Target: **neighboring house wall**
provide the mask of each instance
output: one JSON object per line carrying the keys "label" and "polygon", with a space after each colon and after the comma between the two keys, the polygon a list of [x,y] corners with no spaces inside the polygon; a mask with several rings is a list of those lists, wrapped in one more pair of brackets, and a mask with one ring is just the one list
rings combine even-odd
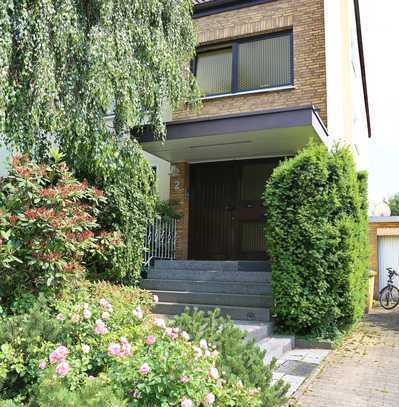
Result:
{"label": "neighboring house wall", "polygon": [[233,39],[258,35],[293,28],[294,50],[294,88],[289,90],[271,91],[266,90],[259,93],[223,97],[204,101],[203,108],[195,112],[181,110],[173,114],[173,120],[187,119],[195,117],[204,117],[285,107],[295,107],[313,104],[320,109],[320,114],[325,124],[327,124],[327,105],[326,82],[324,17],[323,0],[280,0],[203,17],[195,19],[198,35],[199,45],[211,44]]}
{"label": "neighboring house wall", "polygon": [[7,174],[8,163],[9,157],[9,153],[6,148],[2,145],[0,143],[0,177],[8,175]]}
{"label": "neighboring house wall", "polygon": [[333,140],[350,145],[358,167],[358,169],[367,169],[368,153],[367,122],[362,82],[354,6],[352,0],[325,0],[326,53],[327,85],[327,106],[328,130]]}
{"label": "neighboring house wall", "polygon": [[370,254],[370,262],[371,270],[376,271],[377,275],[375,279],[374,288],[374,297],[378,299],[378,292],[383,287],[379,287],[379,272],[378,241],[378,236],[399,236],[399,217],[369,217],[369,232]]}
{"label": "neighboring house wall", "polygon": [[161,200],[169,200],[170,194],[170,176],[171,164],[168,162],[149,153],[144,152],[144,156],[146,159],[154,169],[156,171],[157,183],[159,194]]}

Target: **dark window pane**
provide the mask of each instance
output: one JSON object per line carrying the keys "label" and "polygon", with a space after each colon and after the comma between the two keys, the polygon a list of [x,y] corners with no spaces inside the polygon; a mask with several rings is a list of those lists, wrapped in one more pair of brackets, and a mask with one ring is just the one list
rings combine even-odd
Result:
{"label": "dark window pane", "polygon": [[232,52],[231,47],[227,49],[223,49],[205,52],[198,54],[196,74],[201,91],[205,94],[212,94],[229,93],[231,92],[232,70]]}
{"label": "dark window pane", "polygon": [[243,166],[242,170],[241,193],[241,200],[247,201],[260,200],[265,188],[266,181],[271,175],[276,165],[275,161],[269,163],[262,163],[250,164]]}
{"label": "dark window pane", "polygon": [[289,34],[240,44],[239,49],[239,91],[265,88],[291,84],[292,78],[291,68],[292,64],[291,51],[291,38]]}

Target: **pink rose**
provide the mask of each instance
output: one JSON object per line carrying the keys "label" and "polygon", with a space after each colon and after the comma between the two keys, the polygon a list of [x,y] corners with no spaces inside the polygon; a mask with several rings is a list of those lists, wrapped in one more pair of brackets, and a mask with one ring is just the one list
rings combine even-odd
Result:
{"label": "pink rose", "polygon": [[219,373],[217,368],[213,367],[209,370],[209,376],[213,379],[215,380],[219,379]]}
{"label": "pink rose", "polygon": [[103,299],[100,299],[99,303],[101,307],[109,311],[112,311],[112,306],[106,299],[102,298]]}
{"label": "pink rose", "polygon": [[106,320],[110,319],[110,313],[108,311],[104,311],[101,316],[102,318],[102,319]]}
{"label": "pink rose", "polygon": [[156,338],[154,336],[150,335],[151,336],[147,336],[146,340],[146,344],[150,346],[154,344],[156,342]]}
{"label": "pink rose", "polygon": [[52,364],[58,361],[63,361],[68,356],[69,352],[69,350],[64,346],[60,346],[54,350],[49,356],[49,360],[51,364]]}
{"label": "pink rose", "polygon": [[181,401],[181,407],[191,407],[193,406],[193,402],[189,399],[185,398]]}
{"label": "pink rose", "polygon": [[124,337],[120,337],[120,342],[123,344],[127,344],[129,343],[127,338],[123,336]]}
{"label": "pink rose", "polygon": [[130,356],[132,355],[131,346],[129,343],[123,343],[122,345],[122,349],[121,356]]}
{"label": "pink rose", "polygon": [[178,336],[178,334],[175,329],[170,328],[166,328],[165,332],[167,333],[165,334],[173,340],[176,340]]}
{"label": "pink rose", "polygon": [[117,357],[121,355],[121,345],[117,343],[110,343],[107,350],[109,355],[112,356]]}
{"label": "pink rose", "polygon": [[64,361],[60,362],[56,368],[56,373],[61,376],[66,376],[69,372],[70,368],[68,362]]}
{"label": "pink rose", "polygon": [[155,325],[160,328],[164,329],[166,328],[166,324],[164,320],[161,318],[155,318],[154,321],[154,325]]}
{"label": "pink rose", "polygon": [[43,360],[41,362],[40,360],[39,366],[38,364],[39,369],[45,369],[47,367],[47,363]]}
{"label": "pink rose", "polygon": [[133,314],[137,319],[141,320],[143,317],[143,313],[140,307],[138,307],[133,310]]}
{"label": "pink rose", "polygon": [[189,380],[189,379],[186,375],[182,375],[179,380],[180,382],[180,383],[184,384],[188,382]]}
{"label": "pink rose", "polygon": [[205,398],[204,400],[204,404],[207,405],[212,405],[215,401],[215,395],[212,393],[208,393]]}
{"label": "pink rose", "polygon": [[149,363],[145,363],[140,367],[139,372],[142,375],[147,375],[151,370],[150,366],[147,364]]}
{"label": "pink rose", "polygon": [[94,329],[96,334],[104,334],[108,333],[108,329],[102,320],[97,320],[96,322],[95,329]]}
{"label": "pink rose", "polygon": [[181,336],[184,340],[189,341],[190,339],[190,338],[189,334],[185,331],[184,330],[181,334]]}
{"label": "pink rose", "polygon": [[82,344],[81,348],[83,353],[85,353],[85,354],[90,352],[90,346],[86,344]]}
{"label": "pink rose", "polygon": [[87,308],[85,308],[83,312],[83,316],[85,319],[89,319],[90,318],[92,314],[90,310]]}

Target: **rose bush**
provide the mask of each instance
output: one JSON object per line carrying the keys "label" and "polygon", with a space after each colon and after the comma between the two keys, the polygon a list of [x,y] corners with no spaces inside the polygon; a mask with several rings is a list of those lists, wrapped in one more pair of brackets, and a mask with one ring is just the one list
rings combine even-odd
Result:
{"label": "rose bush", "polygon": [[190,341],[189,335],[177,328],[168,327],[164,320],[153,317],[149,312],[153,299],[147,291],[115,286],[105,283],[92,284],[84,281],[64,288],[55,299],[41,297],[27,314],[2,318],[0,325],[0,392],[4,398],[35,406],[49,405],[51,400],[58,400],[58,405],[69,406],[71,400],[85,400],[74,405],[107,405],[95,402],[97,395],[92,389],[109,388],[106,400],[113,400],[110,405],[149,406],[261,406],[258,391],[243,386],[239,379],[227,379],[218,366],[219,353],[209,350],[203,341]]}
{"label": "rose bush", "polygon": [[0,297],[3,305],[9,305],[13,300],[29,293],[35,294],[48,288],[54,289],[71,279],[80,278],[90,266],[90,257],[104,256],[122,244],[118,234],[114,233],[102,233],[98,229],[97,218],[99,207],[104,201],[102,192],[95,188],[89,187],[86,182],[78,182],[63,162],[56,162],[50,165],[33,163],[28,157],[15,156],[12,161],[9,176],[0,181],[0,265]]}

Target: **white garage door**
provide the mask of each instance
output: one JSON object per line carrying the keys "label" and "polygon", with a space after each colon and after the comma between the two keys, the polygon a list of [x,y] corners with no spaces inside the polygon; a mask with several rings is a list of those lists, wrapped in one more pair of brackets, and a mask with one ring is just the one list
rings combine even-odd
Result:
{"label": "white garage door", "polygon": [[[378,238],[378,252],[379,282],[379,286],[381,290],[386,284],[388,277],[386,267],[391,267],[399,272],[399,236],[382,236]],[[399,286],[399,278],[395,276],[394,284]]]}

